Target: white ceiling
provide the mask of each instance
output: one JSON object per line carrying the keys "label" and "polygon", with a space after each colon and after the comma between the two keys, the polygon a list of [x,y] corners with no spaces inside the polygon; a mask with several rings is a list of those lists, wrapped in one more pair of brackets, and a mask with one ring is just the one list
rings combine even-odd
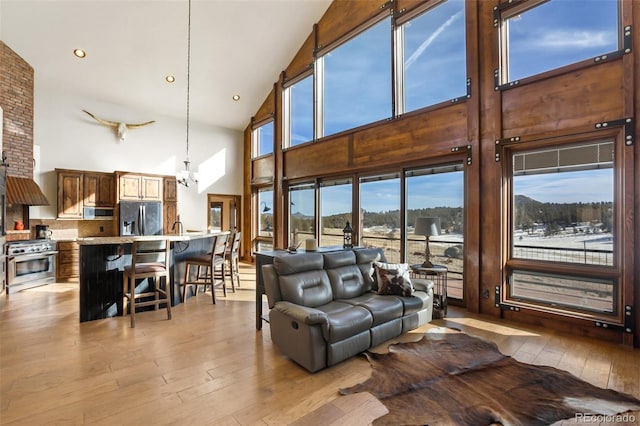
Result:
{"label": "white ceiling", "polygon": [[[137,119],[154,120],[156,114],[186,118],[187,67],[188,0],[0,0],[0,38],[34,68],[36,75],[36,92],[48,86],[94,100],[123,106],[145,112]],[[330,4],[332,0],[192,0],[191,35],[190,120],[242,131],[268,95],[282,70],[287,66]],[[92,110],[97,116],[114,121],[130,121],[130,117],[109,117]],[[72,55],[75,48],[86,49],[87,57],[81,60]],[[176,82],[168,85],[163,78],[168,74],[175,74]],[[242,97],[238,103],[231,99],[236,93]]]}

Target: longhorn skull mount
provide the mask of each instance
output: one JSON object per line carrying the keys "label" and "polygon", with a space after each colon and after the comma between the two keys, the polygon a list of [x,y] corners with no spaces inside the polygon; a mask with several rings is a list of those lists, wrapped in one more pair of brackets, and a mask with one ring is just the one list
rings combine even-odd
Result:
{"label": "longhorn skull mount", "polygon": [[118,122],[102,119],[97,117],[91,113],[85,110],[81,110],[99,123],[107,126],[116,128],[117,135],[119,142],[124,142],[126,138],[128,128],[129,129],[134,129],[146,126],[156,122],[154,120],[142,123],[130,123]]}

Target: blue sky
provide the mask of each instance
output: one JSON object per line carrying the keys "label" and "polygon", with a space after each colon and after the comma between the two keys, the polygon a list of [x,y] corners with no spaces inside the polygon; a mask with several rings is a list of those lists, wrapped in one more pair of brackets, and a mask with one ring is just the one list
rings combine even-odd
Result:
{"label": "blue sky", "polygon": [[557,203],[592,202],[613,202],[613,169],[603,169],[558,173],[518,176],[514,178],[514,191],[516,195],[524,195],[541,202]]}

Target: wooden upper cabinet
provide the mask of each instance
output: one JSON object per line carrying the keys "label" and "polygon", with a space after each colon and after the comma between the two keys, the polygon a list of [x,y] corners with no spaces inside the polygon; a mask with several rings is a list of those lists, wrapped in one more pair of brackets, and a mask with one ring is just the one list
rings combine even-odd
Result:
{"label": "wooden upper cabinet", "polygon": [[115,175],[111,173],[85,173],[83,185],[84,187],[84,205],[94,207],[113,207],[115,204],[116,195],[115,194]]}
{"label": "wooden upper cabinet", "polygon": [[153,176],[133,174],[127,174],[119,174],[118,178],[119,182],[119,200],[154,201],[163,201],[163,178],[159,176]]}
{"label": "wooden upper cabinet", "polygon": [[165,177],[164,180],[164,194],[163,194],[165,202],[177,202],[177,179],[175,178]]}
{"label": "wooden upper cabinet", "polygon": [[83,199],[84,195],[83,190],[83,173],[72,171],[58,171],[58,187],[57,202],[58,218],[71,219],[83,219]]}
{"label": "wooden upper cabinet", "polygon": [[142,188],[142,199],[152,201],[163,201],[163,178],[157,177],[141,176]]}

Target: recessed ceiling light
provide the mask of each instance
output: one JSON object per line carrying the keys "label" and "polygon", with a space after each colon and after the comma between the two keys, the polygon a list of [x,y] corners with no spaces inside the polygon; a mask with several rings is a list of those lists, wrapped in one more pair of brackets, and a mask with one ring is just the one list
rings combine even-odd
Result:
{"label": "recessed ceiling light", "polygon": [[86,56],[86,51],[82,50],[84,49],[77,48],[76,50],[75,48],[73,52],[76,57],[81,58],[85,58]]}
{"label": "recessed ceiling light", "polygon": [[237,95],[233,95],[232,99],[235,101],[239,101],[240,100],[240,96],[236,94]]}
{"label": "recessed ceiling light", "polygon": [[175,76],[171,75],[167,75],[165,78],[165,79],[168,83],[172,83],[175,82]]}

